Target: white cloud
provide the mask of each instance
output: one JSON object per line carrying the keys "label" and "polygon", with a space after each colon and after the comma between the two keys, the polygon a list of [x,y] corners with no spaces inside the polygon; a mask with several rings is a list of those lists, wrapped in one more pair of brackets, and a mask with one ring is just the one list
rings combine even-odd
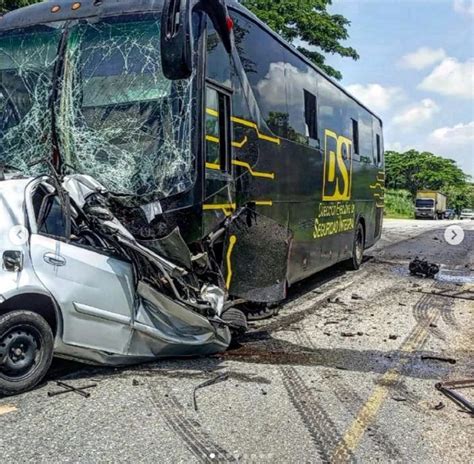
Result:
{"label": "white cloud", "polygon": [[385,150],[395,151],[401,153],[403,153],[409,150],[410,148],[409,146],[405,145],[400,142],[397,141],[393,142],[388,141],[386,142],[385,143]]}
{"label": "white cloud", "polygon": [[397,115],[393,118],[393,123],[399,126],[404,126],[409,128],[422,125],[425,122],[431,120],[434,115],[440,111],[439,106],[432,99],[423,99],[422,101],[407,108],[401,113]]}
{"label": "white cloud", "polygon": [[457,124],[452,127],[442,127],[435,130],[428,135],[424,148],[435,153],[440,154],[456,160],[464,171],[474,177],[474,121],[465,124],[461,123]]}
{"label": "white cloud", "polygon": [[403,91],[398,87],[385,87],[379,84],[373,84],[375,83],[366,85],[358,84],[350,85],[346,87],[348,91],[375,112],[388,110],[392,106],[394,102],[398,101],[403,98]]}
{"label": "white cloud", "polygon": [[419,86],[420,89],[435,92],[443,95],[467,98],[474,98],[474,57],[464,62],[460,62],[454,58],[445,58],[421,83]]}
{"label": "white cloud", "polygon": [[474,0],[454,0],[453,5],[455,11],[462,14],[474,15]]}
{"label": "white cloud", "polygon": [[449,144],[458,145],[471,145],[471,151],[474,147],[474,120],[469,123],[465,124],[461,123],[456,125],[452,127],[443,127],[435,130],[431,133],[430,138],[435,142],[445,143]]}
{"label": "white cloud", "polygon": [[425,47],[421,47],[414,52],[404,55],[399,62],[400,66],[412,69],[421,70],[433,65],[443,60],[446,56],[446,52],[442,48],[436,49]]}

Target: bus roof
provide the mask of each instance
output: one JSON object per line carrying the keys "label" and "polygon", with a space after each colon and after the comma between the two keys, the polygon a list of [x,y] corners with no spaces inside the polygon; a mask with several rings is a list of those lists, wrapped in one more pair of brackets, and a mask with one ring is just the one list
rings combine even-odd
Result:
{"label": "bus roof", "polygon": [[321,69],[278,34],[251,12],[236,0],[227,0],[227,4],[230,8],[243,13],[250,18],[283,44],[290,51],[330,82],[339,89],[347,96],[367,111],[376,118],[378,119],[381,125],[383,124],[381,118],[364,104],[349,92],[339,83]]}
{"label": "bus roof", "polygon": [[[79,2],[72,0],[58,0],[56,1],[45,1],[12,11],[0,18],[0,32],[12,29],[25,27],[52,22],[86,18],[91,17],[103,17],[117,15],[124,13],[137,13],[150,11],[160,11],[164,0],[123,0],[119,1],[103,0],[83,0]],[[334,79],[329,76],[306,57],[236,0],[227,0],[227,5],[231,8],[244,14],[258,24],[277,40],[281,42],[285,47],[335,86],[351,99],[379,120],[380,124],[383,124],[381,118],[351,94]]]}

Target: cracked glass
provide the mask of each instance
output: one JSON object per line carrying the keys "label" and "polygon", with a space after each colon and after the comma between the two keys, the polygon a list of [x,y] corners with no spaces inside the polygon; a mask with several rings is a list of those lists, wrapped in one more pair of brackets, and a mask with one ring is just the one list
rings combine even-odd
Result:
{"label": "cracked glass", "polygon": [[143,195],[152,193],[158,197],[164,197],[184,191],[192,185],[194,178],[194,157],[191,149],[192,79],[184,81],[170,81],[164,77],[161,67],[160,44],[160,21],[136,18],[126,21],[122,18],[96,24],[79,25],[71,29],[67,44],[59,110],[58,123],[64,162],[75,172],[91,175],[110,191],[123,194]]}
{"label": "cracked glass", "polygon": [[0,34],[0,163],[17,169],[26,174],[36,174],[45,169],[40,166],[30,167],[31,163],[47,158],[52,159],[52,113],[50,109],[50,101],[53,84],[53,78],[61,32],[50,27],[39,26],[37,27]]}
{"label": "cracked glass", "polygon": [[[0,35],[0,163],[17,168],[26,174],[37,174],[48,170],[44,163],[32,168],[30,163],[43,159],[52,160],[56,140],[63,164],[67,172],[91,175],[112,193],[132,195],[149,195],[159,199],[190,189],[194,181],[195,165],[191,144],[191,136],[193,101],[193,77],[187,80],[171,81],[165,78],[161,66],[160,39],[160,19],[155,15],[136,15],[110,18],[99,22],[69,24],[64,47],[59,47],[64,24],[58,24],[57,28],[43,26]],[[64,50],[59,58],[58,49]]]}

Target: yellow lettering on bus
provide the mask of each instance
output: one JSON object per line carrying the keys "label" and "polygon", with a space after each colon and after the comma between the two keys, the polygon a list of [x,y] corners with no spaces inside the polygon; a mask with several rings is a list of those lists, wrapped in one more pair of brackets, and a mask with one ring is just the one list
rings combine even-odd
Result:
{"label": "yellow lettering on bus", "polygon": [[323,201],[347,201],[351,199],[352,165],[352,141],[346,137],[340,136],[327,128],[325,131],[325,151],[324,166],[323,189]]}

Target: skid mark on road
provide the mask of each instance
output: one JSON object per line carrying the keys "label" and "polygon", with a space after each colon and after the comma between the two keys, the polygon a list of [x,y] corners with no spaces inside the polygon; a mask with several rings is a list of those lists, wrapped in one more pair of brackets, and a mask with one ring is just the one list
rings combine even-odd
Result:
{"label": "skid mark on road", "polygon": [[[280,367],[283,379],[283,383],[287,391],[290,400],[296,410],[300,416],[317,450],[322,462],[326,463],[330,462],[331,453],[335,446],[340,443],[341,437],[335,425],[321,405],[319,400],[315,396],[294,367]],[[350,462],[354,461],[351,452],[343,446],[339,452],[344,453],[345,461]]]}
{"label": "skid mark on road", "polygon": [[6,404],[7,405],[0,405],[0,416],[13,412],[17,411],[17,409],[15,406]]}
{"label": "skid mark on road", "polygon": [[[332,392],[340,402],[344,404],[348,411],[354,416],[358,413],[359,409],[358,405],[363,404],[364,400],[357,394],[355,390],[349,387],[345,382],[340,379],[332,377],[331,380]],[[392,460],[395,460],[400,457],[400,452],[396,446],[392,442],[390,438],[384,434],[376,424],[373,424],[371,428],[373,433],[372,438],[375,444],[386,456]],[[306,332],[298,332],[297,334],[298,342],[305,346],[316,348],[314,343]],[[333,443],[334,447],[331,452],[332,453],[339,443]]]}
{"label": "skid mark on road", "polygon": [[[332,458],[332,462],[347,462],[346,457],[348,449],[353,452],[359,445],[368,428],[374,422],[379,411],[390,392],[391,389],[398,386],[402,380],[403,372],[410,360],[410,356],[401,356],[396,366],[388,370],[380,379],[377,386],[369,398],[359,411],[355,419],[346,431]],[[402,344],[399,349],[400,354],[411,354],[421,349],[424,345],[430,334],[431,330],[441,316],[444,306],[434,296],[430,295],[426,297],[424,295],[417,304],[415,309],[418,316],[416,325],[412,331]]]}
{"label": "skid mark on road", "polygon": [[237,462],[235,457],[215,442],[209,434],[203,429],[201,425],[183,406],[173,394],[164,394],[156,383],[150,383],[148,384],[152,399],[154,405],[164,419],[166,423],[179,437],[188,449],[200,463],[210,463],[221,462],[226,463]]}

